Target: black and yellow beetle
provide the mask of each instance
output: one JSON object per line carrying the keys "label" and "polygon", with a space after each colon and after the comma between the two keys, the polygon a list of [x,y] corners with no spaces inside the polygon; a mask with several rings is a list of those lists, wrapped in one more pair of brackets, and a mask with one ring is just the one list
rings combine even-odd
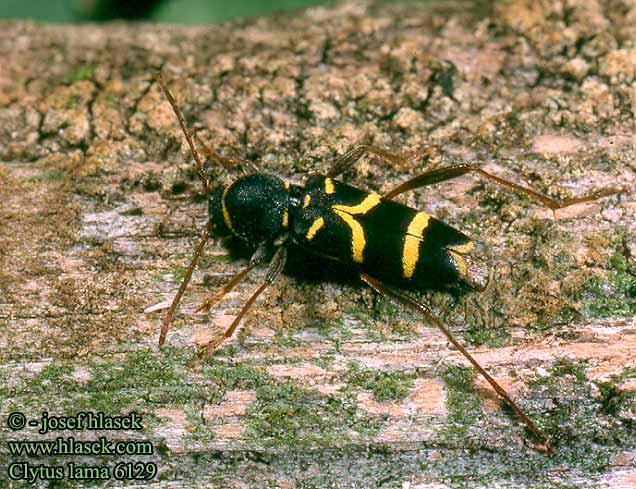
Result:
{"label": "black and yellow beetle", "polygon": [[363,272],[373,273],[377,278],[416,287],[430,286],[432,281],[439,285],[461,281],[473,289],[483,289],[487,284],[487,268],[475,254],[475,244],[461,232],[423,212],[419,212],[375,193],[369,193],[326,176],[316,175],[310,177],[304,186],[295,185],[271,175],[259,173],[242,177],[224,188],[217,191],[209,201],[209,210],[212,227],[218,232],[228,231],[251,245],[280,246],[289,242]]}
{"label": "black and yellow beetle", "polygon": [[255,267],[265,259],[271,257],[265,280],[247,301],[228,329],[204,347],[198,357],[200,361],[234,333],[240,321],[259,295],[283,270],[287,256],[287,246],[295,245],[312,253],[338,262],[358,273],[361,279],[376,291],[413,310],[421,313],[445,334],[448,339],[482,375],[502,399],[507,402],[541,443],[536,447],[549,452],[552,448],[549,441],[536,425],[431,312],[428,307],[396,287],[425,288],[456,284],[481,292],[488,284],[488,267],[480,246],[459,231],[424,212],[417,211],[391,199],[404,192],[447,180],[469,173],[477,173],[498,184],[527,195],[554,210],[618,193],[619,189],[604,189],[585,197],[557,201],[468,164],[451,165],[425,172],[403,183],[383,196],[356,188],[335,179],[367,152],[391,162],[405,164],[404,158],[373,147],[360,145],[335,160],[329,175],[311,175],[302,187],[273,175],[262,173],[251,163],[239,159],[224,158],[197,140],[211,160],[226,165],[240,165],[251,172],[226,186],[213,191],[202,161],[196,150],[182,115],[160,75],[157,80],[176,114],[197,165],[209,203],[209,220],[197,246],[185,277],[164,318],[158,345],[163,345],[172,317],[187,286],[210,233],[230,233],[247,243],[255,250],[248,266],[233,277],[217,295],[209,299],[200,309],[207,309],[235,286]]}

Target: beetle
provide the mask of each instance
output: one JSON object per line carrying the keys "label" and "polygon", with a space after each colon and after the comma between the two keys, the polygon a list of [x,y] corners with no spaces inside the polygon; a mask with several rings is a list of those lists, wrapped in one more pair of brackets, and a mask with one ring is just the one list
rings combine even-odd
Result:
{"label": "beetle", "polygon": [[198,361],[202,361],[225,340],[230,338],[256,299],[281,273],[286,263],[288,246],[293,245],[352,269],[371,289],[422,315],[442,332],[514,411],[540,443],[535,447],[547,452],[553,449],[549,440],[529,417],[462,345],[428,307],[405,292],[404,288],[426,288],[432,286],[457,285],[480,292],[488,286],[489,272],[483,247],[458,230],[428,214],[396,202],[393,198],[403,193],[471,173],[478,174],[497,184],[528,196],[553,210],[619,193],[623,189],[605,188],[586,196],[559,201],[497,176],[471,164],[458,164],[429,170],[406,181],[384,195],[359,189],[336,179],[365,154],[371,154],[392,163],[405,164],[404,158],[372,146],[357,146],[336,159],[327,175],[311,175],[302,186],[260,171],[253,163],[236,158],[223,157],[195,138],[205,153],[215,162],[229,166],[241,166],[248,172],[228,185],[214,189],[175,100],[159,73],[157,79],[177,118],[191,151],[208,200],[209,219],[197,245],[184,278],[164,317],[159,339],[159,347],[164,344],[170,323],[211,233],[229,233],[248,244],[254,251],[248,266],[233,276],[220,292],[206,301],[199,310],[208,309],[242,281],[248,273],[267,258],[271,258],[264,281],[250,297],[225,332],[212,340],[199,352]]}

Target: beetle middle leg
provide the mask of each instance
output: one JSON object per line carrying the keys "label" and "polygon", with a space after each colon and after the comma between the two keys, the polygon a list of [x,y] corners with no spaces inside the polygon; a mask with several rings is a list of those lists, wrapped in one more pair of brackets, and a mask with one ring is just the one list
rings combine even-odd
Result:
{"label": "beetle middle leg", "polygon": [[457,164],[434,169],[423,173],[414,177],[399,185],[386,194],[384,198],[391,199],[405,192],[456,178],[469,173],[476,173],[499,185],[510,189],[518,193],[524,194],[532,199],[545,205],[553,211],[576,204],[592,201],[604,197],[621,193],[625,189],[613,188],[607,188],[599,190],[587,196],[567,199],[563,200],[559,200],[548,197],[533,190],[497,176],[490,173],[477,166],[469,164]]}
{"label": "beetle middle leg", "polygon": [[497,382],[477,361],[452,334],[443,324],[430,310],[427,306],[419,302],[410,296],[404,293],[386,285],[377,279],[367,274],[363,273],[359,277],[377,292],[388,297],[393,300],[414,311],[422,314],[445,335],[455,348],[459,350],[462,354],[485,379],[502,399],[510,406],[521,419],[532,434],[533,433],[542,444],[545,451],[552,452],[552,446],[547,438],[523,410],[518,406],[501,386]]}
{"label": "beetle middle leg", "polygon": [[403,157],[372,146],[364,145],[353,148],[337,158],[328,174],[328,176],[333,178],[338,176],[347,170],[350,166],[354,164],[365,154],[370,153],[388,162],[405,167],[409,166],[408,160]]}
{"label": "beetle middle leg", "polygon": [[230,281],[224,285],[222,289],[217,293],[211,296],[207,299],[204,302],[195,312],[200,312],[204,311],[208,312],[215,303],[219,301],[246,277],[249,272],[254,269],[256,265],[251,264],[246,267],[234,275]]}

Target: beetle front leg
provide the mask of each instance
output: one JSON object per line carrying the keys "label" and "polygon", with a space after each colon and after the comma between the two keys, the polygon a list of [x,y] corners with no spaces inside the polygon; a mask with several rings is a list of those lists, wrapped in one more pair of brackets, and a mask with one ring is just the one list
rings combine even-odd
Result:
{"label": "beetle front leg", "polygon": [[286,248],[281,246],[277,250],[270,264],[264,281],[248,300],[245,304],[228,329],[220,336],[212,340],[201,350],[193,364],[195,366],[199,364],[214,350],[227,339],[231,337],[238,326],[241,320],[249,310],[257,298],[281,273],[285,265],[287,256],[287,252]]}

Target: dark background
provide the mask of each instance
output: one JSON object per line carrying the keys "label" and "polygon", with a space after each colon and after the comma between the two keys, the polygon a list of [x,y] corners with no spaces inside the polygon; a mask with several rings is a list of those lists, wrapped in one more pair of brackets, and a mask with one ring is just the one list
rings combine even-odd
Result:
{"label": "dark background", "polygon": [[[219,23],[234,18],[259,16],[269,12],[294,10],[312,6],[333,4],[335,1],[321,0],[237,0],[233,1],[221,0],[52,0],[5,0],[0,3],[0,19],[31,19],[40,21],[66,23],[88,21],[105,21],[117,19],[136,20],[176,23]],[[379,3],[389,3],[389,0]]]}

